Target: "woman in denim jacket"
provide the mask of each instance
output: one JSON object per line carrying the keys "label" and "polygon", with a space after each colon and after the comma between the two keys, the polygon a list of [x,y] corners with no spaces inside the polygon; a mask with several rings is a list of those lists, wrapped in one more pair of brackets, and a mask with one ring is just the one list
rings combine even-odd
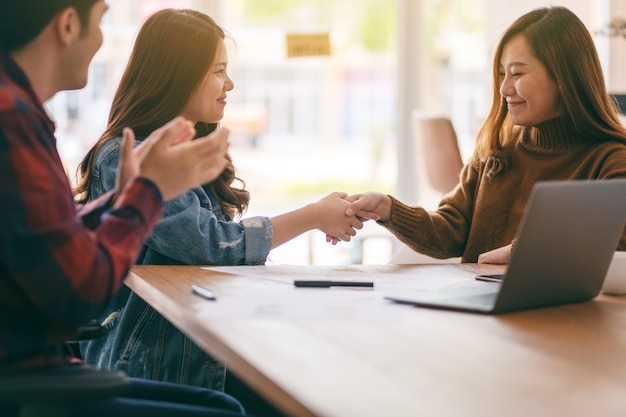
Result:
{"label": "woman in denim jacket", "polygon": [[[120,149],[122,129],[127,126],[132,128],[138,145],[148,133],[178,114],[196,122],[197,137],[206,136],[223,116],[227,92],[235,87],[227,74],[227,58],[223,30],[209,17],[197,11],[168,9],[157,12],[146,21],[139,32],[128,64],[113,101],[107,129],[81,162],[78,169],[77,202],[84,203],[114,188]],[[189,191],[164,205],[163,216],[144,246],[138,260],[138,264],[263,265],[270,250],[309,230],[317,229],[347,242],[363,226],[359,219],[344,214],[348,204],[343,193],[333,193],[314,203],[273,218],[257,217],[234,221],[247,208],[249,197],[244,182],[236,178],[232,162],[215,182]],[[100,339],[81,343],[81,353],[86,362],[103,369],[121,369],[130,376],[195,385],[224,391],[225,367],[205,353],[133,292],[124,287],[112,301],[107,335]],[[239,180],[243,188],[232,187],[232,182]]]}

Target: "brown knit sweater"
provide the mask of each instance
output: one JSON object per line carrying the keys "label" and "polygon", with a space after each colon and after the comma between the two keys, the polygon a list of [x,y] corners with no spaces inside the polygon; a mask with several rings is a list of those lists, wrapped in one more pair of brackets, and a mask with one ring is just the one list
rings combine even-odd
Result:
{"label": "brown knit sweater", "polygon": [[[531,188],[535,182],[548,180],[603,179],[626,177],[626,145],[616,141],[599,142],[575,136],[559,117],[534,127],[525,129],[517,142],[502,150],[493,153],[485,162],[472,160],[462,169],[459,185],[442,199],[436,211],[430,212],[419,206],[409,206],[392,197],[391,221],[380,223],[411,248],[421,253],[437,258],[462,257],[462,262],[476,262],[479,254],[512,243]],[[492,178],[487,175],[490,171],[502,169],[502,157],[506,162],[506,168]],[[620,241],[618,250],[626,250],[626,229]]]}

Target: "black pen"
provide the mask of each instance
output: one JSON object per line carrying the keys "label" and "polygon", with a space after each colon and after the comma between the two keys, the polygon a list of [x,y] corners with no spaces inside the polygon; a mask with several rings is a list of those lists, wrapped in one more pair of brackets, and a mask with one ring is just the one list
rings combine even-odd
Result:
{"label": "black pen", "polygon": [[370,281],[367,282],[363,281],[339,281],[317,280],[294,280],[294,285],[297,287],[306,287],[325,288],[329,288],[334,286],[351,287],[373,287],[374,283]]}
{"label": "black pen", "polygon": [[199,296],[208,300],[216,300],[216,298],[215,294],[211,291],[205,288],[201,287],[197,285],[192,285],[192,293],[193,293]]}

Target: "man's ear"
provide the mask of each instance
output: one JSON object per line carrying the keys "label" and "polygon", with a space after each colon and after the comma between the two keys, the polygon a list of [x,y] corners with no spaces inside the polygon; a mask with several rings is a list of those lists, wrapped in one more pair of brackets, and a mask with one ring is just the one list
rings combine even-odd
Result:
{"label": "man's ear", "polygon": [[69,45],[75,40],[79,38],[81,29],[80,20],[77,12],[74,8],[70,7],[59,12],[56,18],[55,28],[59,41],[64,45]]}

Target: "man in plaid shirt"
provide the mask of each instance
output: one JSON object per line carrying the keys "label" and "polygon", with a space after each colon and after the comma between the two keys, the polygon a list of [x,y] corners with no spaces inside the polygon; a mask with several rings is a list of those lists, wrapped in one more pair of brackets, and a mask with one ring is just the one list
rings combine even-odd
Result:
{"label": "man in plaid shirt", "polygon": [[[142,244],[160,218],[162,202],[184,191],[215,179],[226,165],[227,130],[220,130],[207,137],[192,141],[195,132],[191,123],[179,117],[153,133],[143,145],[133,150],[133,132],[126,128],[116,190],[77,210],[67,176],[56,148],[55,127],[42,105],[59,91],[82,88],[86,83],[89,63],[103,42],[99,23],[108,7],[104,0],[3,0],[0,4],[0,373],[23,372],[24,368],[61,367],[69,371],[86,366],[63,356],[63,342],[75,336],[80,326],[99,314],[119,287],[138,254]],[[237,401],[221,393],[194,387],[187,387],[133,379],[133,390],[122,400],[115,398],[99,401],[97,409],[118,415],[240,415],[243,410]],[[82,403],[72,415],[94,415],[94,404]],[[18,408],[16,404],[0,404],[0,416],[14,415]],[[142,391],[142,399],[137,398],[138,389]],[[190,397],[204,399],[190,401]]]}

